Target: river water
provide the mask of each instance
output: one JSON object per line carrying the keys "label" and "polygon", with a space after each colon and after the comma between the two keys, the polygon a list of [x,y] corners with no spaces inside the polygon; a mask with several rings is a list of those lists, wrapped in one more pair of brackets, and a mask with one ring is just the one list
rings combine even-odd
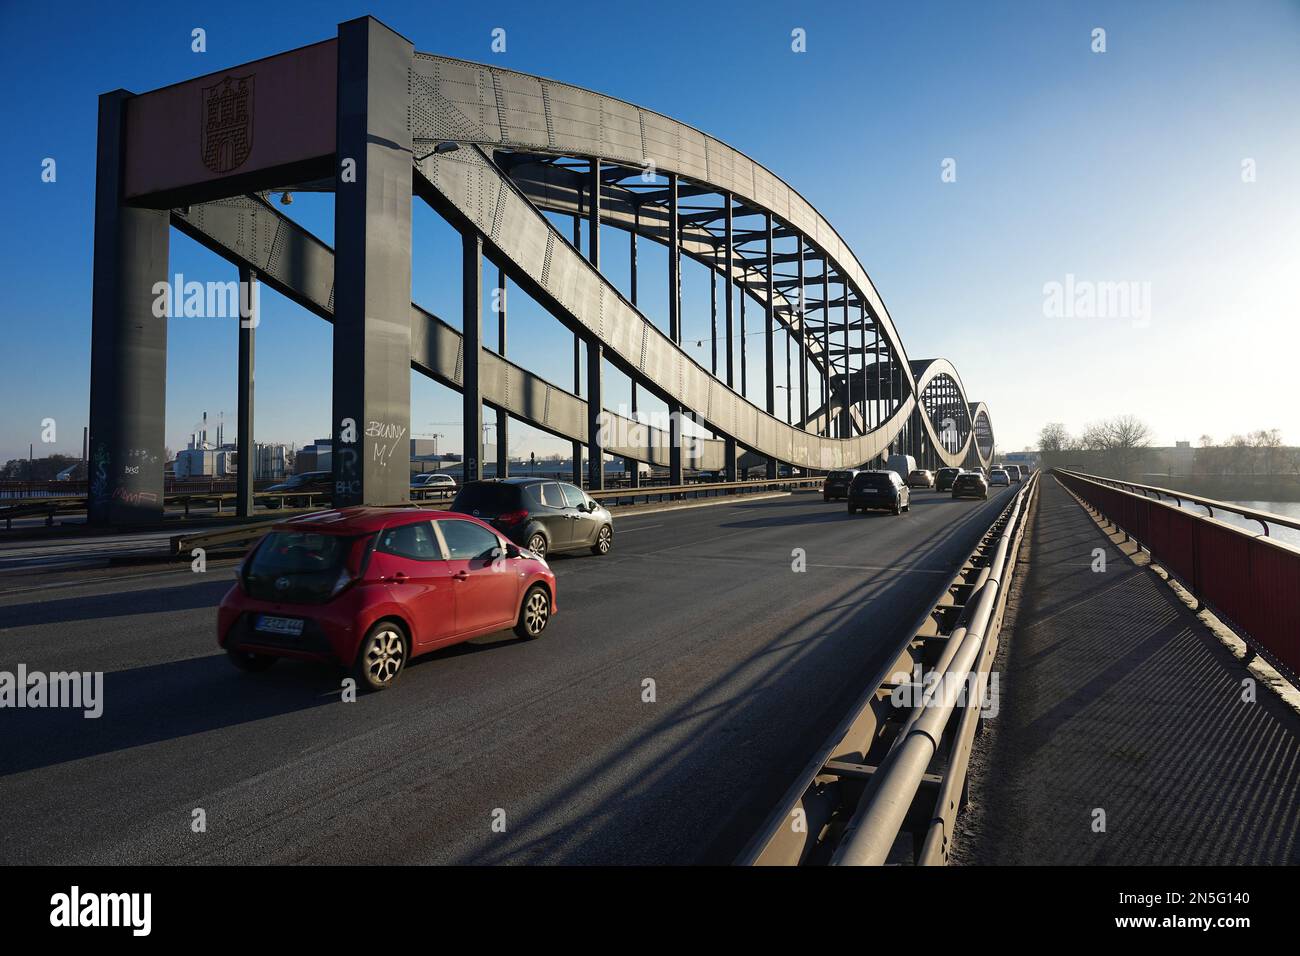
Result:
{"label": "river water", "polygon": [[[1226,502],[1257,511],[1261,511],[1300,521],[1300,502],[1243,501]],[[1214,515],[1217,519],[1257,534],[1263,530],[1259,522],[1245,517],[1216,509]],[[1269,536],[1300,548],[1300,530],[1272,524],[1269,528]],[[1190,502],[1184,502],[1182,507],[1199,514],[1206,514],[1205,508]]]}

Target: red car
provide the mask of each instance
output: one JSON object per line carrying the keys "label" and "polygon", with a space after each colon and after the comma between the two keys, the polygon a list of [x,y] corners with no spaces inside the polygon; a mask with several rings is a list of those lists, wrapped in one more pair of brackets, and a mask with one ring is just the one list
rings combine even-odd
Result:
{"label": "red car", "polygon": [[312,514],[274,525],[238,566],[238,582],[219,603],[218,640],[235,666],[246,671],[263,671],[281,657],[336,661],[351,670],[359,686],[377,690],[391,686],[411,658],[445,646],[513,627],[522,638],[539,638],[556,609],[556,578],[545,561],[507,541],[486,523],[470,516],[443,511],[357,507]]}

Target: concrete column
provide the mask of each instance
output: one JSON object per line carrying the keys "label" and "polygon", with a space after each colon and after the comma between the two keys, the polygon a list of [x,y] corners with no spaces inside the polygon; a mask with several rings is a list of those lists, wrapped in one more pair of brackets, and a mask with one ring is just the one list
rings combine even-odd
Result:
{"label": "concrete column", "polygon": [[[573,390],[575,395],[582,397],[581,353],[581,339],[576,331],[573,335]],[[571,444],[571,470],[572,482],[580,487],[582,483],[582,459],[583,443],[575,439]],[[583,190],[579,186],[578,195],[578,211],[573,218],[573,246],[581,254],[581,211],[583,203]]]}
{"label": "concrete column", "polygon": [[726,383],[729,388],[734,388],[734,312],[733,291],[731,278],[734,255],[734,239],[733,206],[731,193],[724,193],[725,210],[724,257],[725,266],[724,281],[725,298],[724,307],[724,320],[726,343],[725,369]]}
{"label": "concrete column", "polygon": [[462,418],[463,470],[463,483],[481,479],[481,453],[483,437],[483,409],[480,367],[482,339],[482,236],[468,225],[462,235],[462,329],[464,364],[462,382],[463,412]]}
{"label": "concrete column", "polygon": [[[670,337],[674,343],[681,346],[680,231],[677,174],[668,174],[668,223],[669,315]],[[670,469],[669,484],[674,486],[683,484],[682,444],[683,440],[682,420],[683,408],[679,402],[670,402],[668,407],[670,415]]]}
{"label": "concrete column", "polygon": [[[409,75],[413,54],[412,44],[371,17],[341,23],[338,36],[337,155],[335,190],[335,306],[333,324],[333,433],[334,506],[404,502],[409,499],[412,142],[408,123]],[[470,444],[465,454],[474,456],[477,476],[477,444]],[[355,181],[344,161],[355,160]]]}
{"label": "concrete column", "polygon": [[236,512],[238,517],[249,517],[254,509],[253,497],[255,445],[254,441],[255,357],[255,328],[260,318],[256,310],[259,299],[254,286],[258,280],[252,270],[242,265],[239,270],[241,297],[246,297],[249,313],[240,317],[238,339],[238,377],[237,452],[238,462]]}
{"label": "concrete column", "polygon": [[[496,414],[496,478],[504,478],[509,476],[509,459],[508,455],[509,437],[509,414],[503,409],[497,409]],[[504,358],[507,353],[507,281],[504,269],[498,269],[498,353]]]}
{"label": "concrete column", "polygon": [[[604,490],[603,448],[601,425],[603,402],[603,349],[600,340],[593,336],[587,343],[587,430],[588,490]],[[600,272],[600,257],[601,163],[597,157],[590,161],[588,217],[588,258],[595,270]]]}
{"label": "concrete column", "polygon": [[852,434],[851,401],[851,354],[849,320],[849,287],[846,280],[842,285],[842,318],[844,353],[844,364],[843,393],[841,401],[840,432],[840,438],[849,438]]}
{"label": "concrete column", "polygon": [[603,348],[599,340],[593,338],[588,344],[588,356],[587,375],[588,387],[587,418],[588,440],[588,489],[595,491],[604,489],[604,474],[603,463],[604,451],[601,433],[602,417],[602,406],[600,397],[603,393]]}
{"label": "concrete column", "polygon": [[[634,227],[630,237],[629,252],[630,301],[633,306],[637,308],[638,282],[638,264],[637,260],[640,208],[638,203],[634,208]],[[630,487],[639,487],[640,483],[639,463],[635,460],[630,458],[624,458],[624,465],[629,477]],[[637,401],[637,382],[634,375],[630,382],[630,395],[632,418],[636,419]]]}
{"label": "concrete column", "polygon": [[822,400],[825,412],[823,434],[829,438],[831,434],[830,397],[834,369],[830,354],[830,338],[829,334],[830,322],[829,259],[824,255],[822,267],[822,297],[823,303],[822,314],[823,324],[822,335],[823,357]]}
{"label": "concrete column", "polygon": [[799,359],[799,382],[800,392],[799,409],[801,426],[807,431],[808,408],[807,403],[807,366],[808,362],[806,312],[804,247],[803,236],[798,236],[798,295],[797,302],[800,336]]}
{"label": "concrete column", "polygon": [[123,118],[130,93],[120,90],[99,97],[94,239],[88,479],[88,523],[99,526],[123,526],[161,521],[163,515],[164,491],[167,316],[154,315],[155,283],[168,283],[169,212],[124,206],[121,188],[125,158]]}

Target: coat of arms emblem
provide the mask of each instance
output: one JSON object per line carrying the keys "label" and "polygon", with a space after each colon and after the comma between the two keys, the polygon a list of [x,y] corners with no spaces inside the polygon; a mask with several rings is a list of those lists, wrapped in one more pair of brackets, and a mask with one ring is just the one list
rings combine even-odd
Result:
{"label": "coat of arms emblem", "polygon": [[227,76],[217,83],[202,90],[202,116],[201,157],[205,166],[214,173],[225,174],[239,168],[247,159],[252,149],[253,135],[253,97],[255,76],[250,74],[242,77]]}

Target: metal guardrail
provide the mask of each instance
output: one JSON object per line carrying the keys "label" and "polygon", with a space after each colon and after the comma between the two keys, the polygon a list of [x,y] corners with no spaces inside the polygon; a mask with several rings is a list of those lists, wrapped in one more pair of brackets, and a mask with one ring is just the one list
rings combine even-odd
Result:
{"label": "metal guardrail", "polygon": [[675,486],[671,485],[589,491],[588,495],[600,503],[616,505],[629,500],[634,504],[637,498],[643,498],[647,501],[679,500],[689,497],[712,497],[732,493],[743,494],[799,487],[820,487],[825,482],[825,477],[801,477],[795,478],[758,479],[730,482],[699,482]]}
{"label": "metal guardrail", "polygon": [[[619,500],[639,498],[678,499],[688,497],[713,497],[731,491],[741,494],[771,490],[775,488],[814,485],[822,485],[824,478],[786,478],[724,483],[702,483],[674,486],[658,486],[597,492],[589,495],[594,499],[603,503],[617,504]],[[266,514],[256,522],[220,530],[178,535],[171,538],[170,547],[172,555],[184,554],[195,548],[207,549],[249,543],[259,538],[277,521],[298,516],[299,513]],[[428,500],[445,499],[454,495],[454,490],[430,489]],[[418,500],[384,507],[422,507],[422,501]]]}
{"label": "metal guardrail", "polygon": [[[1106,518],[1151,554],[1152,558],[1240,636],[1250,650],[1265,658],[1294,684],[1300,684],[1300,549],[1265,535],[1254,534],[1236,526],[1118,486],[1129,484],[1054,468],[1059,482],[1093,512]],[[1300,525],[1281,518],[1273,523],[1290,527]],[[1271,520],[1280,518],[1264,512],[1252,512]],[[1250,511],[1227,506],[1227,511]]]}
{"label": "metal guardrail", "polygon": [[876,865],[897,857],[910,835],[914,862],[924,866],[947,863],[955,820],[964,800],[966,771],[987,688],[989,671],[996,652],[1009,581],[1040,474],[1035,473],[1004,509],[936,602],[922,615],[898,653],[814,757],[737,862],[746,865]]}
{"label": "metal guardrail", "polygon": [[1181,506],[1182,502],[1187,501],[1207,509],[1209,517],[1216,517],[1215,510],[1235,514],[1262,525],[1264,535],[1269,536],[1269,524],[1300,531],[1300,519],[1294,519],[1272,513],[1246,508],[1232,503],[1156,486],[1141,484],[1058,468],[1054,468],[1055,473],[1072,475],[1111,487],[1130,490],[1150,498],[1149,493],[1154,493],[1157,501],[1167,497],[1172,498]]}

